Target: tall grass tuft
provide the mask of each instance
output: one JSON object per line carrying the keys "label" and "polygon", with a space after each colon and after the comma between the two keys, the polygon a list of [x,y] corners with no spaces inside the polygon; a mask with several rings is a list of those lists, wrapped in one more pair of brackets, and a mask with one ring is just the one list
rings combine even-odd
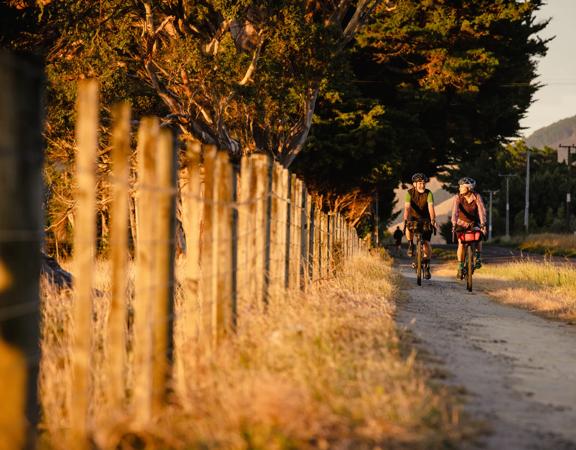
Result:
{"label": "tall grass tuft", "polygon": [[[304,295],[299,292],[285,292],[273,297],[267,311],[241,304],[239,330],[215,351],[204,352],[195,332],[185,329],[199,324],[194,308],[186,308],[186,292],[178,285],[178,312],[189,316],[180,316],[176,350],[180,387],[162,415],[143,427],[133,427],[130,417],[106,410],[106,416],[116,421],[95,421],[93,433],[96,444],[102,448],[255,449],[336,448],[340,449],[399,448],[433,449],[456,445],[465,431],[458,410],[443,393],[434,391],[416,365],[414,355],[402,356],[393,318],[395,297],[397,293],[395,274],[378,256],[363,256],[346,265],[334,279],[318,285]],[[70,315],[70,299],[45,287],[42,380],[42,399],[45,434],[43,441],[50,448],[59,448],[60,437],[67,426],[67,400],[70,386],[68,362]],[[105,337],[105,311],[95,311],[95,361],[102,361],[105,357],[99,344]],[[105,387],[98,363],[94,367],[95,394]],[[102,410],[102,395],[95,395],[92,410]],[[100,307],[105,309],[108,303],[104,294]]]}
{"label": "tall grass tuft", "polygon": [[520,249],[533,252],[548,254],[556,256],[561,256],[576,257],[576,234],[536,234],[534,235],[529,235],[521,240],[519,244]]}
{"label": "tall grass tuft", "polygon": [[496,289],[491,289],[491,293],[502,299],[507,303],[514,304],[558,318],[570,320],[576,319],[576,271],[575,266],[526,261],[520,261],[505,264],[491,265],[485,265],[476,275],[481,279],[487,279],[508,280],[514,282],[508,286],[500,286]]}

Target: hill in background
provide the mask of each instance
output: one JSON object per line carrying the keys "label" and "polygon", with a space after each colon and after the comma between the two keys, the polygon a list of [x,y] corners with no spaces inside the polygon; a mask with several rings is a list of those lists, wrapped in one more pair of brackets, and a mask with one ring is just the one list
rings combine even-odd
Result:
{"label": "hill in background", "polygon": [[550,125],[537,130],[529,136],[526,140],[527,145],[531,147],[541,148],[548,147],[558,150],[558,157],[559,161],[565,161],[567,150],[565,149],[559,149],[558,144],[569,145],[576,145],[576,115],[556,122]]}

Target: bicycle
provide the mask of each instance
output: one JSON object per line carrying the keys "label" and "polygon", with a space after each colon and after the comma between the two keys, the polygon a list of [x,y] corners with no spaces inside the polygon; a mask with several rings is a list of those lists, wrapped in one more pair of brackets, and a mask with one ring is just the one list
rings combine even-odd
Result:
{"label": "bicycle", "polygon": [[464,250],[465,262],[464,267],[461,273],[461,280],[466,279],[466,284],[468,292],[472,292],[473,284],[473,275],[475,268],[475,258],[477,243],[481,241],[483,236],[481,229],[477,227],[474,227],[469,229],[455,232],[458,241],[462,242],[464,246]]}
{"label": "bicycle", "polygon": [[413,233],[413,238],[416,240],[412,257],[413,259],[412,266],[416,271],[417,286],[421,286],[422,282],[422,274],[424,267],[423,261],[424,253],[424,241],[421,237],[425,231],[429,231],[431,226],[435,235],[436,230],[429,221],[408,221],[407,224],[408,229]]}

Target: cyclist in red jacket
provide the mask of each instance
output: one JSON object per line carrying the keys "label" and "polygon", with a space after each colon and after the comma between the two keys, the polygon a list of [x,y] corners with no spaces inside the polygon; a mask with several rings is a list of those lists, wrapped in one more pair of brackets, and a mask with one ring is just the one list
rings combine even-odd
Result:
{"label": "cyclist in red jacket", "polygon": [[[464,231],[473,227],[480,227],[484,236],[486,233],[486,209],[483,201],[480,195],[475,191],[476,181],[469,177],[465,177],[459,180],[459,193],[454,196],[451,221],[453,227],[453,231]],[[464,244],[459,240],[457,253],[458,267],[457,278],[460,279],[462,271],[464,268]],[[475,268],[479,269],[482,264],[481,257],[482,243],[478,242],[476,247]]]}

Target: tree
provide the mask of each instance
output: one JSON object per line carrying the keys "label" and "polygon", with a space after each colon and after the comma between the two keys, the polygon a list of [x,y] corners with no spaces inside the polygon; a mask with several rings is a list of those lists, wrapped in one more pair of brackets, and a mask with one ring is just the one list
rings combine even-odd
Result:
{"label": "tree", "polygon": [[[126,97],[137,100],[138,112],[161,114],[166,122],[179,127],[184,135],[227,149],[233,157],[256,151],[267,151],[288,166],[302,149],[309,132],[319,91],[327,80],[339,72],[340,54],[381,1],[374,0],[314,1],[188,0],[136,1],[112,0],[105,2],[87,2],[79,0],[63,0],[27,8],[22,15],[38,14],[37,31],[21,35],[10,43],[15,47],[40,49],[46,56],[54,105],[59,111],[71,105],[71,89],[62,83],[82,75],[100,78],[106,103]],[[52,120],[55,128],[68,124]]]}
{"label": "tree", "polygon": [[[83,0],[39,1],[14,0],[2,5],[3,18],[7,16],[0,43],[11,48],[39,53],[45,58],[49,85],[46,136],[48,144],[46,176],[50,189],[48,213],[50,231],[57,240],[65,241],[71,224],[70,169],[73,158],[73,135],[75,80],[82,77],[96,77],[100,79],[102,104],[108,106],[120,100],[130,99],[136,119],[147,113],[161,116],[165,125],[179,128],[183,138],[216,144],[237,160],[243,153],[267,152],[288,167],[302,150],[308,136],[319,92],[329,81],[340,77],[344,50],[376,7],[387,2],[375,0],[258,1],[248,0],[111,0],[104,2],[87,2]],[[99,213],[105,217],[108,200],[100,190]],[[109,161],[104,151],[100,161],[101,172],[106,173]],[[108,123],[107,110],[102,113],[105,136]]]}
{"label": "tree", "polygon": [[161,115],[165,123],[179,128],[185,137],[219,145],[235,157],[255,151],[266,151],[288,166],[298,157],[297,169],[328,202],[329,207],[347,209],[354,220],[365,214],[376,190],[381,203],[382,223],[392,210],[392,189],[401,181],[407,181],[416,168],[432,174],[446,165],[456,165],[478,155],[480,151],[494,152],[497,144],[518,133],[518,121],[530,102],[534,89],[534,57],[544,53],[547,45],[533,35],[546,25],[534,22],[533,14],[542,1],[495,0],[426,2],[418,0],[341,0],[269,0],[256,2],[252,0],[111,0],[99,3],[71,0],[53,2],[11,1],[6,8],[14,19],[0,37],[2,44],[45,54],[50,85],[47,135],[50,161],[60,161],[53,168],[53,180],[64,180],[60,163],[69,163],[75,78],[94,75],[101,79],[103,105],[127,98],[133,103],[136,118],[143,114]]}
{"label": "tree", "polygon": [[[567,192],[576,192],[576,182],[569,174],[569,167],[564,163],[559,163],[557,159],[557,151],[550,148],[539,149],[527,147],[524,141],[520,140],[511,144],[499,147],[495,153],[488,158],[480,157],[469,161],[460,165],[459,173],[471,176],[477,180],[477,185],[480,192],[487,189],[499,190],[494,205],[500,217],[504,217],[506,212],[505,195],[506,189],[505,180],[498,174],[516,174],[509,180],[510,215],[514,230],[521,233],[524,228],[524,220],[526,173],[526,157],[527,151],[531,151],[530,190],[530,217],[529,230],[534,231],[567,231],[567,225],[565,217],[565,201]],[[494,225],[494,230],[496,234],[504,232],[504,223]],[[563,219],[558,220],[559,212]]]}
{"label": "tree", "polygon": [[392,14],[376,12],[372,21],[358,33],[357,42],[350,54],[353,85],[332,84],[319,102],[309,147],[298,159],[296,167],[310,179],[316,180],[320,191],[335,194],[358,190],[367,204],[377,189],[380,198],[390,197],[391,191],[401,182],[409,182],[411,174],[421,170],[431,175],[448,170],[446,181],[457,179],[459,166],[479,156],[488,165],[499,147],[518,133],[520,119],[525,112],[538,85],[532,83],[536,75],[534,58],[545,53],[547,43],[535,36],[547,23],[535,23],[534,13],[540,6],[540,1],[519,3],[515,1],[435,2],[402,0]]}

